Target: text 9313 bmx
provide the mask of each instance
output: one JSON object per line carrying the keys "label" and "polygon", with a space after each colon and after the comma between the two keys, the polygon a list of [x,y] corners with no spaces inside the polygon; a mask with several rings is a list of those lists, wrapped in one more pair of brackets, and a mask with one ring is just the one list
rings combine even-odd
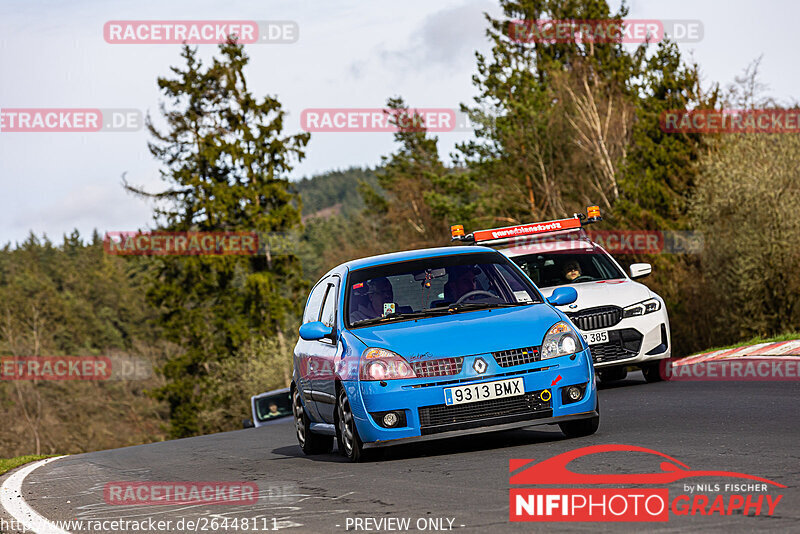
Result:
{"label": "text 9313 bmx", "polygon": [[592,362],[585,342],[557,306],[574,301],[574,289],[558,289],[546,300],[517,266],[497,251],[482,247],[450,247],[389,254],[352,261],[332,269],[311,289],[294,355],[292,401],[299,443],[306,454],[330,451],[336,438],[340,452],[357,462],[368,448],[474,433],[543,424],[557,424],[568,437],[594,434],[600,422]]}

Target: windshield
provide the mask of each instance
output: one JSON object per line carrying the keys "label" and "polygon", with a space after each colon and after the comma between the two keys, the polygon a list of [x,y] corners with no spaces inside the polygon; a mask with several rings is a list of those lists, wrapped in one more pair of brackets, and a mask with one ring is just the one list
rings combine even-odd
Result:
{"label": "windshield", "polygon": [[288,391],[287,392],[257,398],[255,402],[256,406],[256,418],[260,422],[292,414],[291,401]]}
{"label": "windshield", "polygon": [[499,307],[520,306],[542,301],[539,294],[502,254],[488,252],[447,255],[376,266],[352,271],[348,277],[346,303],[348,326],[355,327],[436,315]]}
{"label": "windshield", "polygon": [[541,253],[516,256],[512,258],[533,281],[539,287],[550,287],[576,283],[617,279],[625,279],[624,275],[606,253],[596,249],[590,251]]}

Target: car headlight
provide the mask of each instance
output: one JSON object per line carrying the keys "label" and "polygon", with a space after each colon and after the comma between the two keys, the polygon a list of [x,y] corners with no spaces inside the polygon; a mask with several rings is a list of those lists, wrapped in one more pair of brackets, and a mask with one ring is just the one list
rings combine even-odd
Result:
{"label": "car headlight", "polygon": [[625,318],[643,315],[657,311],[661,308],[661,304],[659,300],[653,298],[634,304],[623,309],[623,317]]}
{"label": "car headlight", "polygon": [[367,348],[362,354],[360,362],[360,379],[369,381],[413,378],[417,377],[411,365],[401,356],[392,351],[381,348]]}
{"label": "car headlight", "polygon": [[573,329],[565,322],[558,322],[550,328],[545,337],[542,344],[541,355],[542,360],[556,357],[569,355],[573,354],[579,350],[581,345]]}

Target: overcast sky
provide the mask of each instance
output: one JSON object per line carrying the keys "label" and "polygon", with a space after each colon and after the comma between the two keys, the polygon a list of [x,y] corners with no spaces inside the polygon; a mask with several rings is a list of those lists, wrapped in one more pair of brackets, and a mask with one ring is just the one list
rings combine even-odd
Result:
{"label": "overcast sky", "polygon": [[[108,20],[290,20],[298,23],[300,36],[294,44],[256,44],[246,46],[251,61],[246,72],[250,90],[257,95],[276,94],[289,114],[288,131],[300,131],[299,113],[306,108],[337,107],[383,107],[388,96],[401,95],[413,106],[451,108],[470,101],[475,92],[470,78],[475,72],[474,50],[488,51],[482,12],[499,13],[497,3],[487,0],[391,1],[220,1],[4,0],[0,5],[0,108],[131,108],[157,114],[160,97],[155,84],[156,77],[168,74],[168,66],[180,64],[179,45],[157,44],[117,45],[104,42],[103,25]],[[150,227],[151,207],[123,191],[120,184],[123,172],[132,183],[158,188],[158,167],[147,150],[145,130],[134,132],[56,133],[0,133],[0,243],[19,242],[31,231],[61,242],[61,235],[77,228],[85,235],[96,227],[100,232]],[[706,82],[728,83],[762,53],[762,79],[774,97],[786,100],[797,97],[800,79],[797,58],[800,3],[791,1],[642,0],[629,2],[631,19],[698,19],[704,24],[703,40],[680,47],[701,65]],[[314,133],[305,159],[292,174],[293,179],[351,166],[374,166],[393,149],[391,133]],[[440,133],[440,151],[445,158],[467,133]],[[215,45],[199,45],[205,57],[216,51]]]}

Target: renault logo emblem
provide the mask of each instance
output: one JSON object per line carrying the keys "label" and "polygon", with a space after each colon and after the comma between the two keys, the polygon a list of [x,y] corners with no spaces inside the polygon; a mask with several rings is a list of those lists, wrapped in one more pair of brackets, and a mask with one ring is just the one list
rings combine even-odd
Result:
{"label": "renault logo emblem", "polygon": [[480,374],[484,373],[487,369],[487,364],[482,358],[478,358],[473,362],[473,367],[476,372]]}

